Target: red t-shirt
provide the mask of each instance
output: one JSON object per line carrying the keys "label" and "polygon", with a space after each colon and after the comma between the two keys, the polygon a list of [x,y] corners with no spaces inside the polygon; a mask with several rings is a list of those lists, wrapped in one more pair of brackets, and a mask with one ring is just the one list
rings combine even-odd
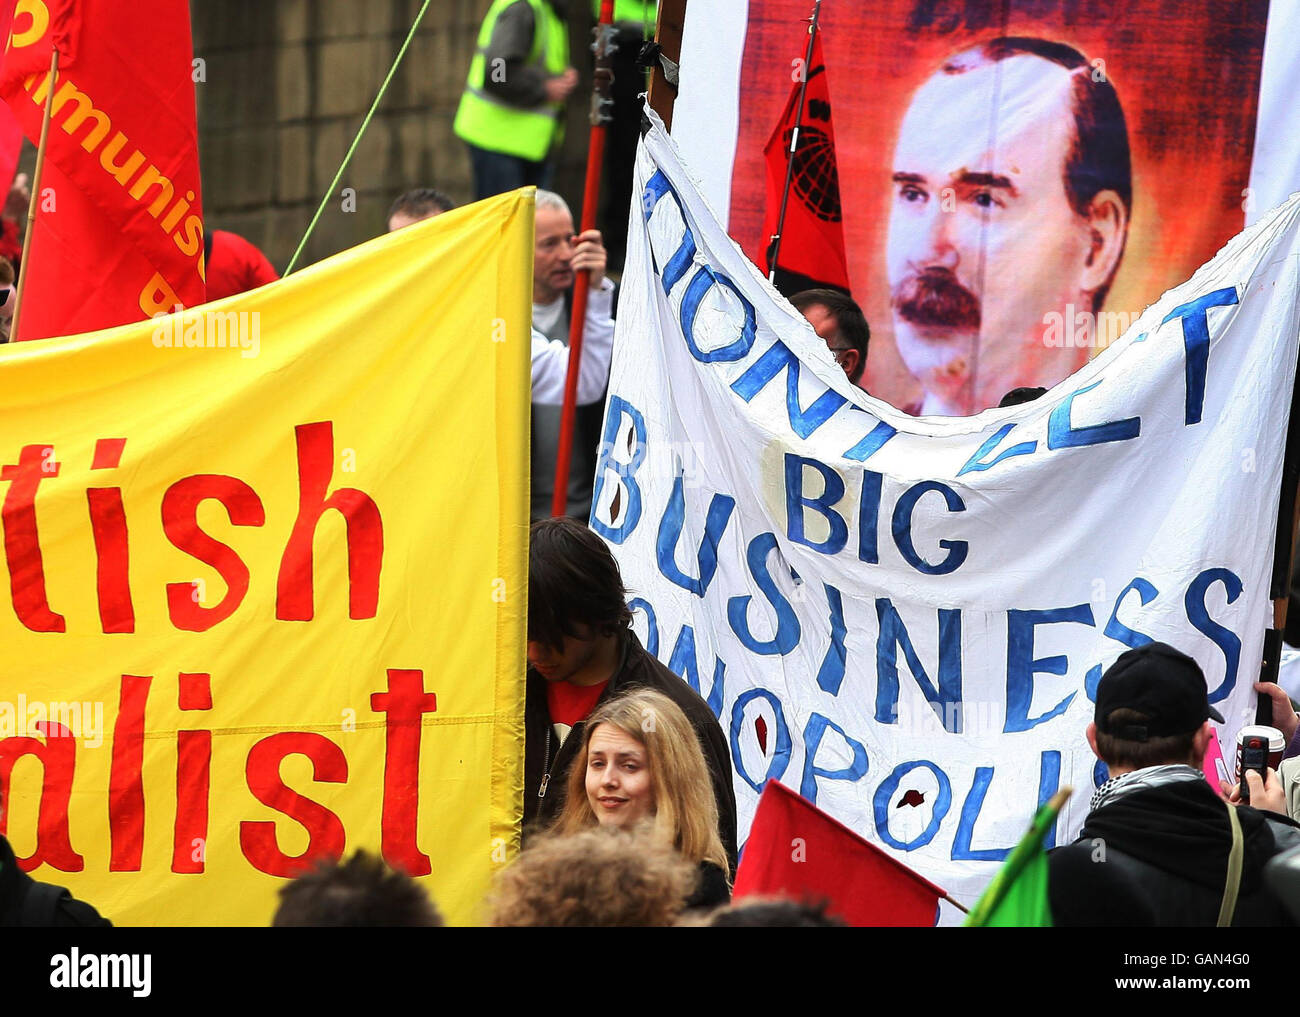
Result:
{"label": "red t-shirt", "polygon": [[278,279],[278,274],[264,254],[250,242],[236,234],[215,229],[211,234],[212,248],[206,267],[206,280],[207,300],[214,301],[253,289]]}
{"label": "red t-shirt", "polygon": [[547,702],[550,719],[561,745],[574,726],[589,716],[609,681],[590,686],[577,686],[565,681],[547,682]]}

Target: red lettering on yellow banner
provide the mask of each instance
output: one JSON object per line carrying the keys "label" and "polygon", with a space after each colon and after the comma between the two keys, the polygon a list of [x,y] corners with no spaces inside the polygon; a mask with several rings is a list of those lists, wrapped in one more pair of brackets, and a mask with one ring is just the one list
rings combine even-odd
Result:
{"label": "red lettering on yellow banner", "polygon": [[353,488],[342,488],[325,497],[333,473],[334,453],[331,421],[296,426],[300,498],[299,513],[282,557],[277,583],[276,617],[283,620],[311,620],[314,614],[313,569],[313,539],[318,522],[326,509],[337,509],[345,518],[348,549],[349,590],[349,616],[354,619],[370,618],[376,616],[383,547],[383,527],[379,509],[370,497]]}
{"label": "red lettering on yellow banner", "polygon": [[129,562],[128,535],[121,488],[88,488],[87,497],[97,558],[97,592],[102,631],[106,633],[129,633],[134,631],[134,610],[129,587]]}
{"label": "red lettering on yellow banner", "polygon": [[323,735],[306,732],[285,732],[269,736],[254,744],[247,758],[246,777],[250,792],[263,804],[295,820],[309,832],[308,846],[301,855],[291,856],[281,851],[276,840],[275,823],[268,821],[241,821],[239,835],[241,851],[253,866],[267,874],[292,878],[320,857],[341,857],[345,849],[346,837],[342,822],[335,813],[287,787],[280,778],[280,764],[287,755],[296,754],[306,755],[313,763],[313,781],[345,784],[348,774],[347,760],[341,748]]}
{"label": "red lettering on yellow banner", "polygon": [[[11,799],[11,776],[15,763],[24,756],[34,756],[42,762],[43,780],[37,823],[37,845],[31,856],[17,860],[21,870],[29,871],[45,863],[69,873],[84,869],[84,858],[74,851],[70,843],[69,808],[75,766],[76,740],[69,729],[62,724],[42,721],[34,725],[45,741],[28,736],[15,736],[0,740],[0,804]],[[0,836],[7,832],[6,812],[0,808]]]}
{"label": "red lettering on yellow banner", "polygon": [[250,573],[243,561],[230,547],[203,532],[197,524],[197,510],[200,503],[210,499],[219,501],[225,508],[231,524],[241,526],[262,526],[265,522],[265,513],[260,499],[250,486],[236,478],[220,475],[195,475],[176,482],[165,493],[162,504],[162,525],[167,537],[177,548],[216,570],[227,586],[227,592],[215,606],[208,608],[198,604],[195,583],[168,583],[166,590],[171,622],[179,629],[190,631],[204,631],[228,617],[238,608],[249,588]]}
{"label": "red lettering on yellow banner", "polygon": [[[280,561],[277,579],[276,617],[281,620],[310,621],[314,616],[314,535],[326,510],[336,510],[344,519],[347,548],[349,617],[358,620],[376,617],[384,547],[382,514],[371,496],[351,487],[328,492],[335,460],[331,421],[295,427],[298,457],[299,509]],[[197,522],[198,505],[209,499],[221,502],[233,526],[261,527],[267,522],[262,501],[252,487],[236,477],[214,474],[197,474],[178,480],[165,490],[160,509],[163,534],[174,547],[218,572],[227,590],[214,606],[201,604],[194,580],[165,584],[169,620],[180,631],[206,631],[231,616],[246,598],[252,576],[238,552],[203,531]],[[65,633],[66,617],[50,608],[37,520],[36,498],[42,482],[59,476],[61,467],[50,444],[23,445],[16,463],[0,467],[0,481],[10,482],[3,503],[3,530],[14,612],[23,625],[34,632]],[[121,487],[87,487],[86,494],[96,560],[96,588],[101,630],[106,633],[130,633],[136,631],[133,595],[129,580],[130,539]],[[117,468],[126,439],[100,439],[91,469]]]}
{"label": "red lettering on yellow banner", "polygon": [[[312,781],[343,784],[348,780],[349,766],[342,748],[328,737],[315,732],[280,732],[261,739],[250,748],[245,767],[246,784],[256,800],[300,824],[308,832],[308,845],[300,855],[289,855],[280,848],[274,820],[249,820],[239,823],[238,841],[243,855],[254,867],[270,875],[291,878],[319,859],[343,855],[347,838],[343,823],[333,811],[286,786],[280,774],[281,762],[289,755],[302,754],[312,761]],[[382,856],[389,865],[415,876],[429,875],[431,860],[418,845],[421,734],[424,714],[437,712],[437,694],[425,690],[423,670],[389,668],[387,690],[370,694],[371,710],[385,717],[385,751],[380,839]],[[141,871],[148,814],[143,773],[146,714],[153,676],[122,675],[117,715],[113,726],[108,794],[109,872]],[[25,871],[46,863],[63,871],[82,871],[85,862],[70,843],[69,806],[75,772],[77,739],[64,724],[41,722],[34,725],[46,740],[21,735],[0,739],[0,800],[10,799],[13,765],[24,756],[35,756],[43,765],[36,851],[19,862]],[[209,806],[212,783],[212,731],[207,729],[178,730],[171,872],[186,874],[204,873],[209,832]],[[179,673],[176,704],[184,712],[208,712],[214,707],[209,673]],[[4,812],[0,812],[0,833],[6,833]]]}
{"label": "red lettering on yellow banner", "polygon": [[422,714],[436,711],[436,695],[424,692],[422,671],[417,670],[388,669],[389,692],[373,693],[370,698],[372,711],[386,714],[386,746],[382,816],[382,854],[390,865],[413,876],[427,875],[432,871],[429,857],[418,850],[417,841],[419,787],[419,762]]}
{"label": "red lettering on yellow banner", "polygon": [[65,617],[52,611],[48,603],[35,508],[36,494],[42,479],[58,476],[60,464],[55,461],[52,445],[27,445],[22,448],[17,465],[5,465],[0,471],[0,480],[11,481],[2,508],[5,553],[10,575],[11,593],[15,612],[24,626],[35,632],[65,632]]}
{"label": "red lettering on yellow banner", "polygon": [[[183,730],[177,732],[176,811],[173,836],[172,871],[178,873],[200,873],[204,871],[208,829],[212,732],[207,730]],[[210,675],[205,673],[180,673],[178,677],[178,708],[184,711],[206,711],[212,708]]]}
{"label": "red lettering on yellow banner", "polygon": [[143,763],[144,717],[152,676],[122,675],[118,711],[114,726],[109,789],[110,871],[138,871],[141,867],[145,818],[145,803],[142,767]]}

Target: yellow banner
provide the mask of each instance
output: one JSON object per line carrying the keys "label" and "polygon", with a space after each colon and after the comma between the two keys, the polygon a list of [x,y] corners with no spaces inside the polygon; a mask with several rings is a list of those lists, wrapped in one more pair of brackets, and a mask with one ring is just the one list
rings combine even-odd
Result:
{"label": "yellow banner", "polygon": [[8,589],[0,597],[0,828],[34,878],[63,885],[122,925],[267,924],[281,886],[309,859],[367,848],[421,879],[451,923],[475,922],[491,874],[517,847],[522,771],[533,191],[522,190],[452,212],[362,245],[258,291],[178,314],[94,334],[0,347],[0,483]]}

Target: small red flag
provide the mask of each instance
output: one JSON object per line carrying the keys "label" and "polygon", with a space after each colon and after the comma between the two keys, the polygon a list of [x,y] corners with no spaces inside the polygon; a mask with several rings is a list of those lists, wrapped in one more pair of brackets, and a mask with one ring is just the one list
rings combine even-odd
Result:
{"label": "small red flag", "polygon": [[204,303],[203,228],[189,13],[187,0],[139,0],[118,4],[68,0],[21,0],[16,7],[0,79],[0,92],[31,141],[39,142],[53,48],[59,49],[59,65],[42,180],[31,198],[38,215],[30,251],[24,252],[25,285],[20,338],[27,339],[101,329]]}
{"label": "small red flag", "polygon": [[733,891],[734,899],[758,895],[779,895],[829,901],[828,913],[840,917],[853,926],[926,927],[936,924],[939,900],[947,894],[777,781],[769,780],[761,797],[739,865]]}
{"label": "small red flag", "polygon": [[818,34],[814,36],[811,62],[805,67],[798,65],[808,77],[802,116],[798,116],[801,82],[796,75],[791,94],[777,126],[764,149],[766,164],[766,198],[763,231],[765,273],[771,270],[772,236],[776,234],[789,163],[791,138],[797,122],[801,125],[794,157],[794,167],[779,250],[779,272],[803,277],[799,288],[828,286],[848,291],[849,287],[829,87]]}

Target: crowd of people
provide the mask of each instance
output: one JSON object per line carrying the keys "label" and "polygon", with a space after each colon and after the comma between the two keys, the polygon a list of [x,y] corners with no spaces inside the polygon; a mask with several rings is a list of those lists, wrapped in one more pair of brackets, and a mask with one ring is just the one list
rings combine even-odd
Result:
{"label": "crowd of people", "polygon": [[[498,874],[483,911],[491,925],[841,925],[833,901],[780,898],[730,899],[737,867],[737,817],[728,740],[703,698],[644,649],[633,631],[619,566],[604,541],[576,519],[558,517],[535,522],[531,529],[521,853]],[[1209,704],[1203,672],[1192,658],[1163,643],[1150,643],[1123,653],[1098,683],[1095,716],[1085,738],[1106,771],[1077,840],[1049,854],[1049,892],[1054,925],[1094,926],[1292,925],[1300,908],[1267,870],[1300,850],[1300,717],[1284,691],[1268,683],[1255,685],[1272,703],[1272,720],[1287,745],[1281,771],[1247,772],[1248,806],[1238,785],[1212,787],[1202,769],[1219,713]],[[284,886],[274,926],[439,925],[442,917],[419,883],[362,852],[345,861],[329,860]],[[7,841],[0,836],[0,925],[90,926],[108,924],[93,907],[22,872]]]}

